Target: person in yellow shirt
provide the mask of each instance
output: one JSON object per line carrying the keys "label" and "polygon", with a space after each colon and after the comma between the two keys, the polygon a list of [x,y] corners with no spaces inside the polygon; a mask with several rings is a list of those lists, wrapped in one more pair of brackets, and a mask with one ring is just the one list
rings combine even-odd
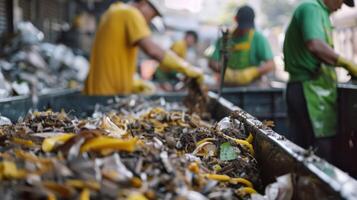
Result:
{"label": "person in yellow shirt", "polygon": [[177,41],[172,44],[171,49],[174,52],[180,57],[183,59],[186,59],[188,49],[194,47],[198,42],[198,33],[192,30],[188,30],[190,31],[186,31],[184,39],[182,40]]}
{"label": "person in yellow shirt", "polygon": [[[186,31],[184,38],[173,43],[170,48],[173,52],[177,54],[180,58],[185,59],[187,58],[187,52],[189,48],[193,48],[198,42],[198,33],[192,30],[188,30],[190,31]],[[158,68],[156,71],[155,76],[155,80],[159,82],[168,82],[173,83],[178,82],[177,73],[174,71],[168,72]]]}
{"label": "person in yellow shirt", "polygon": [[145,92],[152,88],[142,80],[134,78],[137,63],[138,47],[151,57],[159,62],[162,69],[167,70],[174,70],[181,73],[202,83],[203,79],[203,75],[201,71],[183,60],[170,51],[165,51],[152,41],[150,37],[151,32],[148,25],[154,17],[161,15],[158,9],[157,1],[152,0],[135,0],[128,3],[117,2],[111,5],[102,17],[96,34],[91,54],[89,74],[85,83],[84,94],[89,95],[104,96]]}

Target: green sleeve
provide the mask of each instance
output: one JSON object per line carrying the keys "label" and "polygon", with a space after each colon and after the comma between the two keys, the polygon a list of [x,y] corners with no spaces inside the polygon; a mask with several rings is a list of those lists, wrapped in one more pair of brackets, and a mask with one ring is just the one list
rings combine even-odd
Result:
{"label": "green sleeve", "polygon": [[274,59],[273,58],[273,54],[271,48],[271,47],[268,41],[264,36],[259,33],[258,33],[257,48],[257,55],[259,63]]}
{"label": "green sleeve", "polygon": [[301,5],[297,11],[295,17],[296,17],[305,42],[311,40],[318,39],[325,40],[325,32],[323,27],[321,10],[320,10],[319,6],[312,3],[306,3],[302,5]]}
{"label": "green sleeve", "polygon": [[221,57],[220,48],[221,50],[221,39],[218,39],[216,42],[214,51],[212,55],[211,54],[211,59],[215,61],[220,61]]}

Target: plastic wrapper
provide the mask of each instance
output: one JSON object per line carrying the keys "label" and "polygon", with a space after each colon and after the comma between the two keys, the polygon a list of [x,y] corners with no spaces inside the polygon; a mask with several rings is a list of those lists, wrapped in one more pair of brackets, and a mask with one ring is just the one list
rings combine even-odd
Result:
{"label": "plastic wrapper", "polygon": [[22,44],[27,45],[31,45],[39,43],[44,39],[44,34],[39,30],[30,22],[21,22],[16,26],[17,30],[20,34],[20,36]]}
{"label": "plastic wrapper", "polygon": [[293,193],[293,189],[292,176],[291,174],[288,174],[278,177],[276,182],[271,184],[266,187],[265,192],[265,196],[263,196],[259,194],[253,194],[252,196],[252,200],[288,200],[292,199]]}

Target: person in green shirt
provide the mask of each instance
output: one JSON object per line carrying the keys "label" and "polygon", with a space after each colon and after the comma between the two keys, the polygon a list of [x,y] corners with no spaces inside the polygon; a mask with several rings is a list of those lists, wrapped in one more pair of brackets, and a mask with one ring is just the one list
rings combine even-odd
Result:
{"label": "person in green shirt", "polygon": [[[232,86],[236,86],[249,85],[263,75],[266,74],[274,69],[275,65],[271,48],[266,38],[259,32],[255,30],[255,25],[254,21],[255,15],[254,10],[248,6],[243,6],[238,9],[236,16],[237,27],[234,31],[230,33],[227,46],[228,46],[228,64],[224,80],[225,85]],[[209,65],[212,70],[218,73],[222,67],[221,64],[222,37],[216,43],[214,51],[210,59]]]}
{"label": "person in green shirt", "polygon": [[333,48],[332,31],[332,27],[330,19],[330,15],[340,9],[343,3],[351,7],[355,6],[353,0],[306,0],[299,5],[294,12],[290,24],[287,29],[283,52],[284,52],[285,70],[290,74],[290,79],[287,87],[286,96],[289,120],[289,132],[294,142],[304,148],[312,146],[317,148],[317,154],[326,159],[331,161],[331,139],[336,133],[337,119],[336,115],[337,111],[337,82],[336,73],[334,67],[339,66],[343,67],[349,71],[352,76],[357,76],[357,65],[347,60],[336,53]]}

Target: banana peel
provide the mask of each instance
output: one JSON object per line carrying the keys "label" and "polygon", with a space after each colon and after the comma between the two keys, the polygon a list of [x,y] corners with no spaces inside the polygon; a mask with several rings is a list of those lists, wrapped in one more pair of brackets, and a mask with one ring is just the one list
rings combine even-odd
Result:
{"label": "banana peel", "polygon": [[90,200],[90,190],[88,189],[84,189],[81,193],[79,199],[82,200]]}
{"label": "banana peel", "polygon": [[127,199],[128,200],[148,200],[144,195],[137,193],[133,193],[135,194],[131,194]]}
{"label": "banana peel", "polygon": [[80,150],[81,153],[92,151],[116,150],[122,151],[131,152],[135,151],[136,144],[138,140],[137,138],[134,138],[126,140],[119,139],[103,136],[99,136],[88,141],[83,145],[82,146]]}
{"label": "banana peel", "polygon": [[75,136],[75,134],[70,133],[68,134],[63,134],[49,138],[47,138],[43,141],[42,146],[42,150],[45,152],[50,152],[54,150],[54,148],[58,146],[63,144]]}
{"label": "banana peel", "polygon": [[13,143],[26,147],[30,148],[35,146],[35,145],[31,140],[27,140],[15,137],[11,139]]}
{"label": "banana peel", "polygon": [[216,140],[217,139],[211,138],[207,138],[203,139],[199,141],[196,143],[196,147],[206,142],[212,142]]}
{"label": "banana peel", "polygon": [[0,179],[21,179],[25,178],[27,174],[25,170],[19,169],[17,167],[15,163],[10,161],[5,161],[7,160],[0,162]]}
{"label": "banana peel", "polygon": [[212,174],[205,174],[204,177],[208,179],[222,182],[226,182],[230,180],[231,179],[230,177],[226,175]]}
{"label": "banana peel", "polygon": [[47,200],[57,200],[56,195],[54,193],[50,192],[48,192],[47,196]]}
{"label": "banana peel", "polygon": [[240,188],[235,191],[237,192],[239,196],[244,196],[253,194],[257,193],[257,191],[251,187],[242,187],[244,188]]}
{"label": "banana peel", "polygon": [[229,182],[232,184],[243,184],[249,187],[253,188],[253,184],[248,180],[243,178],[231,178]]}
{"label": "banana peel", "polygon": [[[237,139],[224,134],[225,133],[219,132],[219,134],[223,137],[236,143],[236,144],[240,144],[241,146],[246,147],[253,156],[254,156],[254,150],[252,144],[251,144],[246,140]],[[251,139],[248,137],[249,140],[254,140],[252,139]]]}
{"label": "banana peel", "polygon": [[246,141],[251,144],[252,144],[254,138],[252,134],[253,133],[249,133],[249,136],[244,140]]}
{"label": "banana peel", "polygon": [[253,188],[253,184],[248,180],[243,178],[231,178],[231,177],[227,175],[211,174],[204,174],[204,177],[208,179],[223,182],[228,182],[232,184],[242,184],[248,186],[247,188]]}
{"label": "banana peel", "polygon": [[85,189],[87,188],[92,190],[96,190],[96,191],[100,190],[100,184],[96,181],[92,180],[83,181],[85,180],[74,179],[70,179],[65,182],[65,185],[79,189]]}

